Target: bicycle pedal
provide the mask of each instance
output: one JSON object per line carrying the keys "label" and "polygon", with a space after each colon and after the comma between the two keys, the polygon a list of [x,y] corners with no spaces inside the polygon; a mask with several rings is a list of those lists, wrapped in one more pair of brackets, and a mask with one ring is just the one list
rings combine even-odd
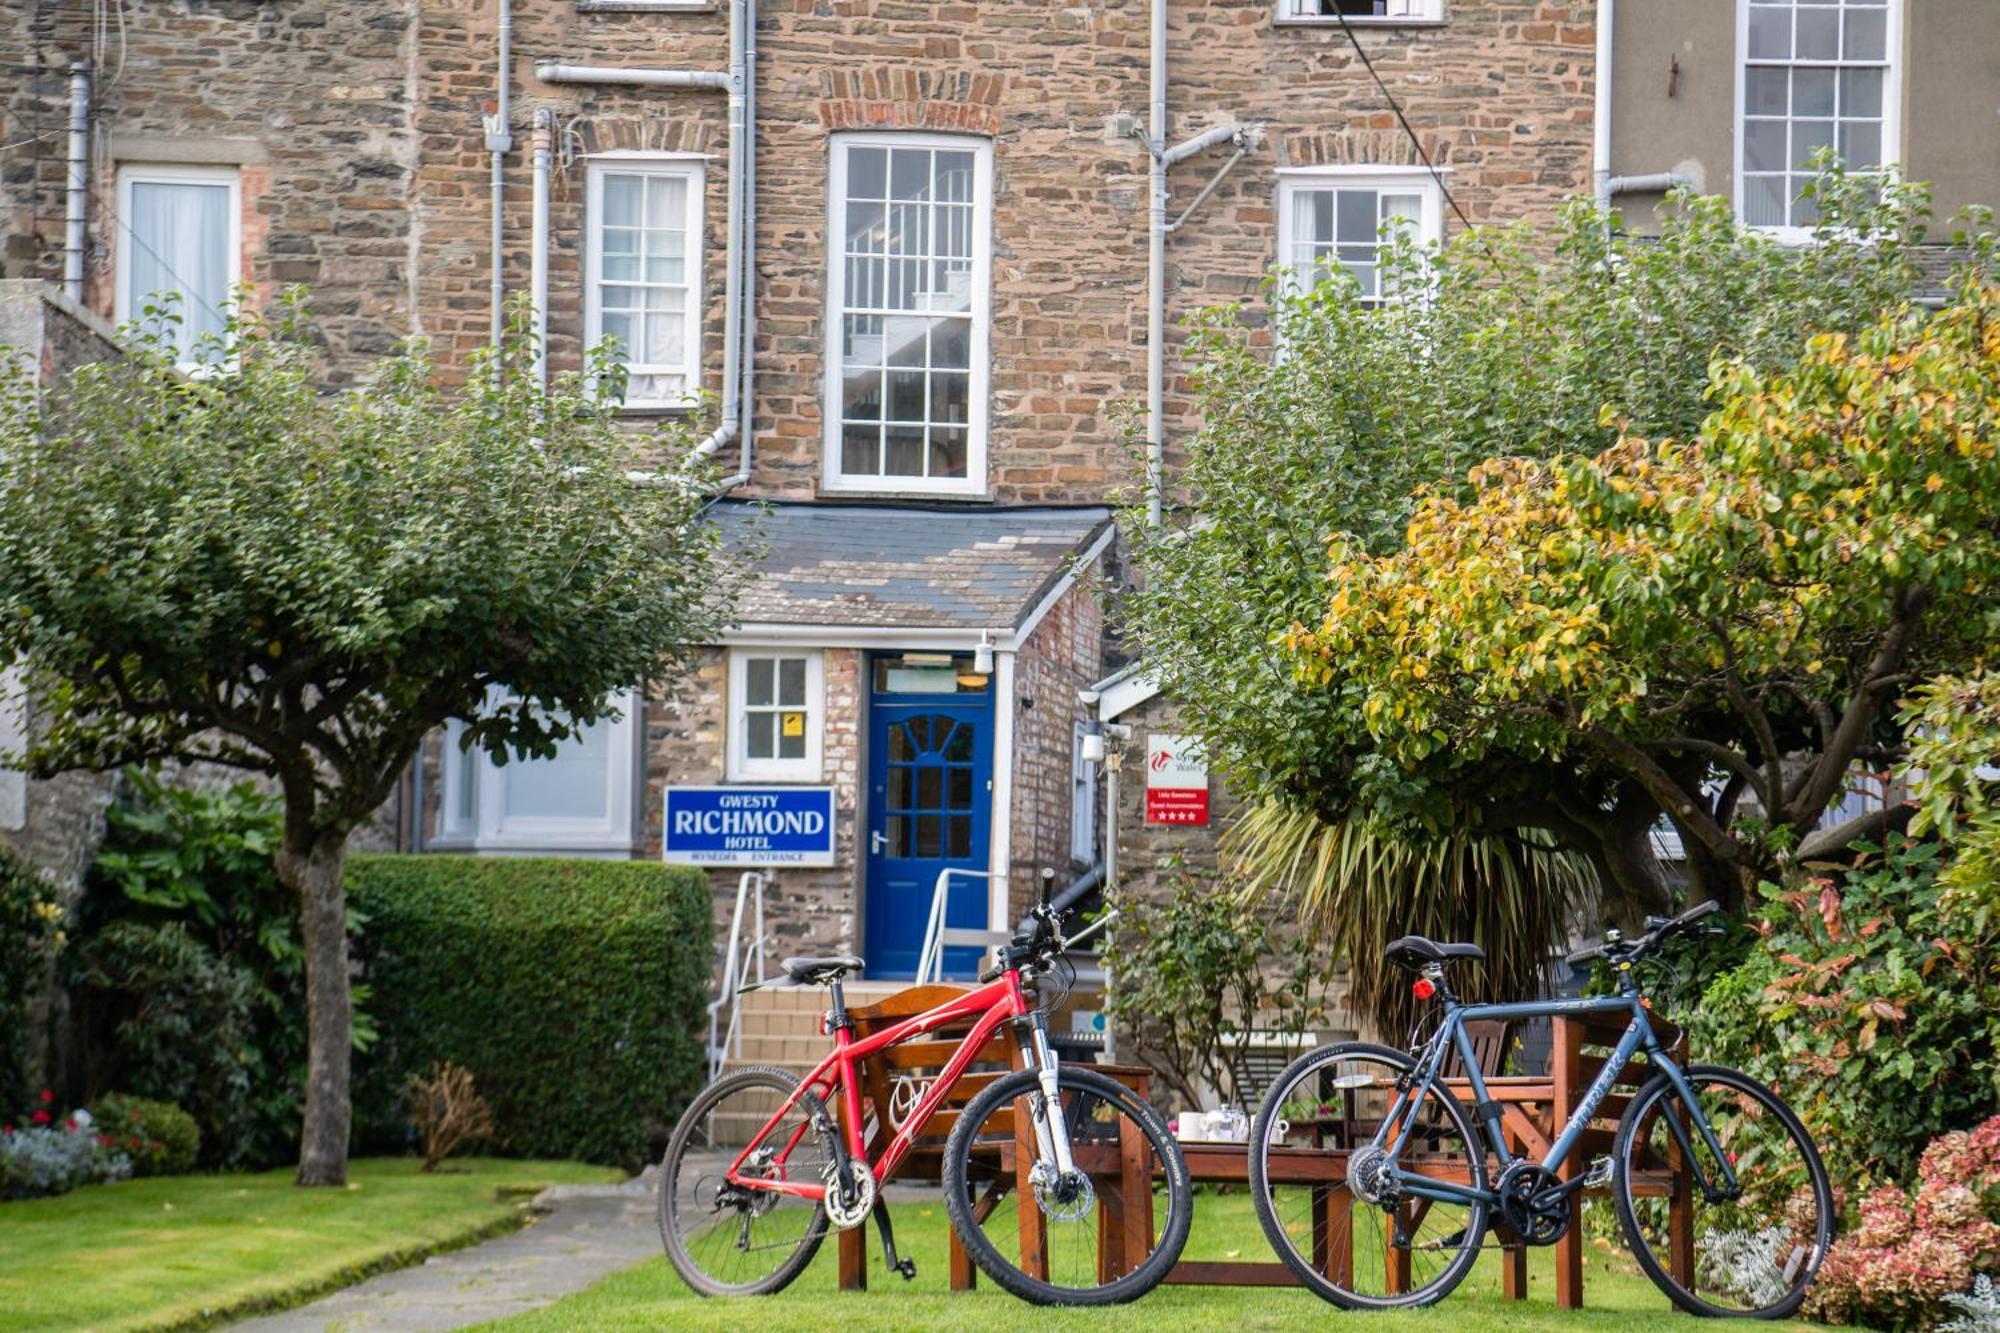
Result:
{"label": "bicycle pedal", "polygon": [[905,1258],[901,1260],[895,1265],[895,1269],[905,1281],[913,1281],[917,1274],[917,1267],[913,1260]]}
{"label": "bicycle pedal", "polygon": [[1608,1157],[1602,1157],[1593,1161],[1584,1177],[1583,1188],[1594,1189],[1608,1186],[1612,1176],[1612,1160]]}

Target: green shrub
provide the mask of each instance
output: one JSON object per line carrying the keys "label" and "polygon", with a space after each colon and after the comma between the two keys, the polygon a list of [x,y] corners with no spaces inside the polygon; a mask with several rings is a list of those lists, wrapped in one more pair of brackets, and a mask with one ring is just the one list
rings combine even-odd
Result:
{"label": "green shrub", "polygon": [[173,1103],[115,1093],[100,1098],[91,1109],[96,1128],[130,1159],[134,1177],[183,1175],[194,1169],[200,1144],[200,1129],[192,1116]]}
{"label": "green shrub", "polygon": [[404,1095],[410,1079],[447,1060],[471,1071],[496,1120],[496,1146],[510,1153],[639,1166],[703,1079],[705,1007],[712,966],[711,897],[705,873],[645,863],[533,858],[473,858],[428,856],[355,856],[347,869],[350,900],[366,921],[355,950],[375,999],[379,1040],[356,1064],[358,1132],[372,1145],[409,1142]]}
{"label": "green shrub", "polygon": [[65,944],[65,913],[54,889],[27,862],[5,847],[0,847],[0,1113],[24,1110],[37,1086],[28,1067],[33,1003],[48,983],[52,960]]}
{"label": "green shrub", "polygon": [[86,1045],[81,1061],[95,1087],[118,1088],[186,1108],[199,1126],[203,1165],[222,1167],[261,1165],[267,1158],[259,1143],[268,1123],[260,1099],[276,1076],[265,1065],[255,1041],[259,986],[251,970],[216,955],[182,921],[156,925],[115,920],[78,947],[70,976],[70,995]]}
{"label": "green shrub", "polygon": [[[251,977],[254,997],[250,1020],[251,1079],[246,1112],[225,1124],[203,1120],[209,1164],[247,1167],[272,1166],[295,1156],[302,1111],[307,1042],[303,956],[299,943],[296,901],[276,876],[272,857],[282,835],[278,799],[245,781],[223,789],[174,786],[143,770],[127,769],[121,797],[108,811],[106,838],[93,863],[81,930],[89,937],[117,922],[157,927],[178,923],[206,953]],[[93,1032],[92,1048],[109,1056],[114,1069],[86,1069],[82,1080],[89,1090],[134,1086],[119,1077],[114,1066],[123,1058],[115,1034]],[[356,1008],[354,1031],[355,1048],[364,1049],[374,1030],[365,1009]],[[182,1100],[178,1090],[143,1085],[135,1091]]]}
{"label": "green shrub", "polygon": [[1925,1144],[1938,1134],[1973,1127],[2000,1109],[2000,957],[1991,928],[1961,908],[1939,883],[1941,854],[1937,843],[1897,837],[1885,851],[1869,851],[1839,877],[1819,879],[1796,891],[1765,885],[1762,938],[1740,966],[1714,980],[1693,1020],[1693,1048],[1704,1058],[1742,1066],[1778,1087],[1810,1126],[1831,1171],[1854,1199],[1866,1186],[1908,1179]]}

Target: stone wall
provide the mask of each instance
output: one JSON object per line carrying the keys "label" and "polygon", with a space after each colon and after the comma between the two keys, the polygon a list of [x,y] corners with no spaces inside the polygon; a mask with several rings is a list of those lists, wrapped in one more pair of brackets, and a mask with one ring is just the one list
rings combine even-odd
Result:
{"label": "stone wall", "polygon": [[1017,655],[1014,678],[1014,746],[1009,923],[1019,918],[1035,900],[1043,868],[1056,871],[1055,887],[1058,892],[1089,864],[1072,858],[1073,789],[1072,756],[1074,726],[1086,716],[1077,692],[1098,677],[1103,649],[1103,617],[1088,576],[1079,579],[1049,612]]}
{"label": "stone wall", "polygon": [[[995,172],[990,478],[993,498],[1026,502],[1098,500],[1135,471],[1109,409],[1143,394],[1146,154],[1137,141],[1111,135],[1112,117],[1146,110],[1148,0],[978,6],[945,0],[761,0],[759,31],[757,492],[798,497],[818,491],[829,134],[848,128],[906,128],[993,136]],[[0,21],[0,58],[26,74],[0,95],[13,123],[42,136],[0,164],[6,234],[0,276],[48,276],[61,251],[63,82],[70,59],[98,62],[89,304],[109,314],[115,160],[229,162],[242,168],[246,275],[266,294],[291,281],[312,284],[326,328],[331,374],[345,378],[407,331],[429,334],[451,373],[489,336],[488,160],[482,120],[496,98],[495,0],[360,0],[344,5],[213,0],[126,7],[124,41],[98,45],[87,7],[37,0]],[[1214,0],[1172,6],[1171,137],[1178,139],[1231,116],[1267,126],[1266,137],[1169,245],[1170,323],[1214,302],[1258,304],[1258,284],[1275,256],[1274,193],[1280,168],[1331,162],[1412,163],[1415,154],[1338,29],[1273,24],[1274,0]],[[613,149],[665,149],[706,155],[706,359],[709,389],[719,389],[726,105],[713,91],[543,85],[533,77],[537,61],[722,69],[727,11],[599,12],[562,0],[515,0],[513,150],[506,156],[505,282],[512,293],[528,284],[531,121],[539,107],[556,113],[549,318],[553,367],[576,366],[583,317],[579,266],[586,154]],[[1548,216],[1562,197],[1587,187],[1592,32],[1589,0],[1490,0],[1455,6],[1446,25],[1366,29],[1361,38],[1474,221]],[[1174,170],[1176,201],[1189,201],[1224,155],[1220,150]],[[1169,416],[1177,435],[1193,424],[1183,375],[1171,372]]]}
{"label": "stone wall", "polygon": [[[31,780],[19,771],[0,769],[0,841],[23,855],[72,896],[80,893],[84,874],[103,836],[104,810],[112,797],[114,776],[76,771],[50,780]],[[0,279],[0,346],[27,360],[38,383],[49,384],[70,369],[115,355],[116,349],[103,324],[38,280]],[[0,673],[0,751],[13,750],[34,735],[38,720],[25,710],[12,673]]]}
{"label": "stone wall", "polygon": [[426,82],[415,37],[422,0],[372,0],[274,5],[241,0],[205,0],[124,6],[122,37],[115,27],[100,46],[90,6],[42,2],[12,7],[0,30],[0,61],[32,75],[0,85],[11,128],[49,134],[36,152],[10,155],[0,173],[7,240],[0,252],[0,275],[59,278],[62,232],[67,65],[94,56],[92,211],[86,304],[106,317],[114,310],[112,262],[117,242],[116,166],[122,163],[235,165],[241,173],[244,276],[265,300],[290,283],[310,284],[327,341],[329,378],[339,383],[421,324],[412,301],[427,200],[416,189],[417,140],[409,113]]}
{"label": "stone wall", "polygon": [[[836,866],[825,868],[780,868],[765,900],[773,956],[855,948],[858,934],[856,860],[864,654],[854,649],[826,649],[823,653],[824,700],[823,783],[836,789]],[[721,784],[724,778],[728,654],[720,648],[705,650],[695,674],[670,697],[658,694],[648,702],[646,718],[645,775],[639,856],[655,860],[661,855],[664,788],[668,785]],[[725,939],[741,871],[719,870],[712,873],[719,939]]]}
{"label": "stone wall", "polygon": [[[1172,894],[1177,873],[1184,872],[1204,881],[1226,885],[1227,876],[1219,849],[1219,839],[1242,810],[1242,801],[1212,772],[1210,778],[1210,823],[1205,826],[1162,825],[1145,822],[1145,781],[1148,737],[1156,733],[1179,734],[1183,728],[1176,705],[1163,695],[1155,695],[1116,720],[1131,727],[1131,736],[1112,747],[1120,757],[1121,773],[1117,819],[1119,893],[1144,901],[1162,902]],[[1321,1037],[1336,1039],[1368,1034],[1369,1026],[1345,1007],[1345,979],[1337,975],[1331,985],[1328,1020],[1320,1029]],[[1289,936],[1299,929],[1290,905],[1272,902],[1267,909],[1279,930]]]}

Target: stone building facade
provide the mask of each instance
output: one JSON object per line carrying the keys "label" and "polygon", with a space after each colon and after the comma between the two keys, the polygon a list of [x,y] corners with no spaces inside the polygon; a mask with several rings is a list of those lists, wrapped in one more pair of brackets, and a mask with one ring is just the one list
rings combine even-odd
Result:
{"label": "stone building facade", "polygon": [[[830,789],[835,821],[831,864],[781,867],[769,894],[785,941],[903,958],[931,894],[893,861],[963,870],[950,910],[989,928],[1004,925],[1046,867],[1067,883],[1102,855],[1077,692],[1118,665],[1103,599],[1119,578],[1112,508],[1136,495],[1146,469],[1120,408],[1141,406],[1148,391],[1151,17],[1165,7],[1165,147],[1209,135],[1168,169],[1162,425],[1166,479],[1195,422],[1177,332],[1197,309],[1233,304],[1256,326],[1271,273],[1341,267],[1365,285],[1383,228],[1440,239],[1471,223],[1541,219],[1592,185],[1598,0],[1089,0],[976,5],[954,0],[20,0],[0,20],[0,277],[71,283],[76,305],[107,321],[134,316],[158,289],[181,290],[191,325],[211,324],[239,280],[261,301],[296,282],[313,288],[330,384],[353,385],[402,337],[428,337],[446,376],[460,376],[495,336],[494,303],[544,286],[548,371],[577,371],[586,346],[615,335],[633,372],[624,403],[638,450],[664,420],[708,431],[728,401],[731,253],[742,257],[749,390],[740,429],[715,436],[717,464],[739,474],[717,513],[771,501],[775,548],[741,547],[755,568],[742,623],[689,680],[634,690],[624,714],[546,764],[491,770],[441,737],[411,778],[402,838],[413,847],[651,857],[678,854],[662,812],[680,788]],[[731,174],[735,114],[748,118],[746,170]],[[83,200],[81,249],[69,247],[69,198]],[[726,913],[737,870],[717,868],[718,910]],[[741,188],[748,222],[732,236],[729,199]]]}

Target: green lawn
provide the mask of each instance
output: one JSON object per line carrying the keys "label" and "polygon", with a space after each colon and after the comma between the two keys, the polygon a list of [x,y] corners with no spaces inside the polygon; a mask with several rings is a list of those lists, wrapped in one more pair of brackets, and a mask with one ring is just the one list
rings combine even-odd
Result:
{"label": "green lawn", "polygon": [[613,1183],[622,1173],[579,1164],[468,1159],[427,1177],[412,1158],[355,1161],[346,1190],[295,1188],[291,1171],[152,1179],[88,1187],[58,1198],[0,1203],[0,1330],[176,1328],[279,1307],[518,1225],[527,1198],[550,1183]]}
{"label": "green lawn", "polygon": [[[1035,1312],[982,1279],[976,1295],[956,1295],[946,1289],[945,1237],[948,1224],[941,1201],[924,1200],[893,1207],[899,1248],[917,1261],[919,1276],[909,1284],[884,1272],[873,1226],[869,1228],[870,1292],[842,1294],[835,1291],[834,1242],[830,1236],[809,1270],[785,1292],[766,1298],[711,1300],[690,1294],[663,1257],[625,1271],[550,1307],[491,1326],[509,1333],[610,1329],[742,1329],[756,1320],[772,1327],[843,1327],[935,1331],[1016,1326],[1032,1318],[1037,1328],[1143,1329],[1228,1328],[1233,1333],[1314,1326],[1341,1313],[1299,1289],[1162,1287],[1135,1304],[1104,1311]],[[1429,1311],[1358,1316],[1369,1333],[1413,1329],[1619,1330],[1623,1333],[1662,1329],[1693,1333],[1712,1326],[1677,1313],[1622,1251],[1593,1245],[1586,1248],[1585,1310],[1557,1311],[1552,1293],[1553,1251],[1532,1252],[1530,1298],[1517,1304],[1501,1298],[1497,1255],[1489,1254],[1449,1299]],[[1227,1196],[1201,1195],[1185,1259],[1274,1260],[1251,1212],[1248,1196],[1240,1191]]]}

